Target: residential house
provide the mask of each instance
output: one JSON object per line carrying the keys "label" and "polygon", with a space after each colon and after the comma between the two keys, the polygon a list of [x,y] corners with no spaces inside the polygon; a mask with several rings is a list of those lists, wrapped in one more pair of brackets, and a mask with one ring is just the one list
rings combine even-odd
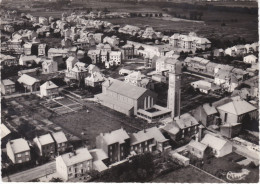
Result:
{"label": "residential house", "polygon": [[145,130],[147,135],[153,136],[156,146],[156,150],[160,151],[161,152],[167,151],[171,150],[171,146],[169,144],[169,139],[166,139],[159,129],[156,127],[151,127],[153,128],[149,128]]}
{"label": "residential house", "polygon": [[162,75],[158,74],[154,74],[156,75],[152,75],[152,80],[162,83],[166,83],[167,81],[166,77]]}
{"label": "residential house", "polygon": [[195,57],[191,58],[186,58],[185,62],[188,70],[194,71],[197,72],[206,73],[207,71],[207,67],[206,67],[207,65],[210,61],[206,59],[199,57]]}
{"label": "residential house", "polygon": [[216,68],[218,64],[216,63],[210,62],[209,61],[207,65],[206,63],[206,70],[208,75],[214,76],[215,72],[215,68]]}
{"label": "residential house", "polygon": [[58,63],[55,61],[51,59],[45,59],[42,64],[42,69],[43,73],[53,73],[58,71]]}
{"label": "residential house", "polygon": [[220,64],[217,64],[214,70],[214,75],[216,75],[219,71],[230,72],[235,68],[232,66]]}
{"label": "residential house", "polygon": [[139,27],[130,25],[125,25],[124,27],[120,28],[119,28],[118,32],[120,33],[129,34],[135,36],[141,29]]}
{"label": "residential house", "polygon": [[215,157],[222,157],[226,155],[231,153],[232,151],[232,146],[229,142],[225,140],[214,136],[210,134],[206,134],[204,138],[201,141],[201,143],[211,148]]}
{"label": "residential house", "polygon": [[68,147],[68,140],[65,135],[64,132],[60,131],[58,132],[56,132],[51,134],[55,142],[55,152],[58,154],[60,154],[66,151]]}
{"label": "residential house", "polygon": [[134,47],[132,45],[128,44],[127,44],[121,47],[123,48],[121,50],[122,54],[122,59],[132,59],[134,56]]}
{"label": "residential house", "polygon": [[77,178],[89,172],[93,169],[93,165],[92,162],[93,158],[89,152],[87,148],[80,148],[72,152],[61,155],[57,157],[56,158],[56,170],[59,175],[66,181],[73,178]]}
{"label": "residential house", "polygon": [[45,83],[40,86],[40,93],[41,97],[54,97],[59,95],[59,87],[56,85],[51,81],[46,81]]}
{"label": "residential house", "polygon": [[28,91],[32,92],[34,91],[38,91],[40,88],[40,81],[37,79],[30,76],[26,74],[23,74],[17,81],[24,86],[25,90]]}
{"label": "residential house", "polygon": [[27,56],[31,55],[32,53],[32,43],[27,42],[27,44],[26,42],[23,46],[24,50],[24,54]]}
{"label": "residential house", "polygon": [[48,157],[53,157],[55,154],[55,143],[51,135],[49,133],[41,136],[36,136],[33,140],[33,141],[35,144],[37,148],[38,153],[37,151],[37,153],[41,156]]}
{"label": "residential house", "polygon": [[243,59],[244,63],[249,63],[250,64],[257,63],[258,62],[258,58],[254,55],[247,55],[249,56],[245,56]]}
{"label": "residential house", "polygon": [[0,59],[1,67],[6,66],[13,66],[18,64],[16,57],[15,57],[8,55],[0,54]]}
{"label": "residential house", "polygon": [[1,93],[4,95],[8,95],[14,93],[16,91],[15,87],[15,83],[9,79],[3,79],[5,80],[1,80]]}
{"label": "residential house", "polygon": [[172,123],[168,123],[165,127],[162,128],[163,133],[164,132],[171,137],[172,140],[176,141],[187,138],[189,139],[195,136],[196,133],[197,135],[199,123],[198,122],[191,114],[187,113],[185,113],[178,117],[176,117]]}
{"label": "residential house", "polygon": [[111,164],[125,159],[129,156],[130,152],[130,138],[126,131],[122,128],[121,129],[115,130],[109,133],[104,133],[106,134],[101,133],[100,135],[96,137],[96,147],[103,150],[108,156],[109,162]]}
{"label": "residential house", "polygon": [[222,118],[222,123],[225,124],[234,123],[232,124],[238,123],[242,123],[243,119],[245,116],[246,115],[250,115],[248,116],[252,119],[258,119],[258,115],[257,108],[249,103],[243,100],[234,100],[232,101],[227,103],[223,105],[217,107],[217,109],[220,115],[221,120]]}
{"label": "residential house", "polygon": [[96,43],[102,43],[103,42],[104,34],[102,33],[96,33],[93,35],[93,39],[94,38]]}
{"label": "residential house", "polygon": [[96,99],[103,105],[108,107],[125,114],[129,116],[133,115],[137,115],[137,110],[141,108],[142,109],[148,109],[152,108],[155,103],[156,103],[157,95],[153,92],[147,89],[140,87],[131,85],[127,83],[120,81],[116,79],[109,78],[109,79],[105,81],[102,85],[102,93],[95,96]]}
{"label": "residential house", "polygon": [[58,48],[59,49],[55,48],[50,48],[48,51],[48,57],[50,58],[54,56],[61,55],[64,57],[62,58],[66,58],[68,55],[68,49],[64,49]]}
{"label": "residential house", "polygon": [[9,141],[8,142],[6,146],[6,151],[7,155],[9,158],[13,163],[14,164],[27,162],[31,160],[30,148],[28,143],[25,139],[21,138],[17,139]]}
{"label": "residential house", "polygon": [[191,85],[194,89],[197,89],[201,92],[207,94],[209,93],[213,86],[212,83],[205,80],[200,80],[198,81],[192,82]]}
{"label": "residential house", "polygon": [[176,63],[179,63],[179,61],[172,58],[164,57],[166,56],[163,56],[159,57],[156,61],[156,72],[162,74],[164,72],[173,71],[175,67]]}
{"label": "residential house", "polygon": [[156,146],[153,135],[147,134],[145,130],[138,131],[140,132],[130,134],[131,144],[131,152],[133,151],[137,154],[141,154],[147,152],[152,152],[156,150]]}
{"label": "residential house", "polygon": [[200,159],[203,159],[205,154],[206,148],[207,150],[207,145],[201,143],[196,141],[192,140],[188,145],[187,147],[189,152],[193,155]]}
{"label": "residential house", "polygon": [[145,59],[145,67],[151,68],[154,69],[156,68],[156,62],[158,58],[159,57],[155,55],[152,57],[149,56],[145,57],[144,61]]}
{"label": "residential house", "polygon": [[38,58],[34,55],[29,56],[21,55],[19,59],[19,65],[28,66],[33,65],[31,64],[35,63],[35,59]]}
{"label": "residential house", "polygon": [[229,92],[233,92],[238,85],[242,82],[242,78],[241,76],[237,76],[236,74],[225,71],[220,71],[216,74],[215,75],[214,82],[215,84],[220,86],[227,90]]}
{"label": "residential house", "polygon": [[95,73],[100,73],[100,71],[99,67],[95,66],[97,65],[91,64],[87,67],[88,73],[92,74]]}
{"label": "residential house", "polygon": [[211,47],[211,42],[206,38],[199,37],[196,35],[197,34],[192,32],[188,34],[190,35],[184,35],[177,33],[176,33],[170,37],[169,42],[169,44],[175,47],[185,49],[200,49],[204,50]]}
{"label": "residential house", "polygon": [[95,73],[91,73],[91,75],[85,78],[85,85],[88,86],[94,87],[98,86],[102,86],[101,85],[105,80],[104,76],[100,73],[98,72],[93,72]]}
{"label": "residential house", "polygon": [[121,65],[122,53],[119,51],[111,51],[109,54],[109,63],[111,66],[116,65]]}
{"label": "residential house", "polygon": [[205,127],[216,124],[216,117],[218,113],[218,112],[215,107],[210,104],[206,103],[196,108],[192,113],[194,117],[197,121],[202,123]]}
{"label": "residential house", "polygon": [[38,49],[38,56],[46,56],[46,49],[47,45],[45,44],[39,44]]}
{"label": "residential house", "polygon": [[65,72],[65,81],[67,81],[67,82],[72,80],[76,80],[77,81],[85,83],[84,82],[84,80],[87,76],[88,72],[86,66],[86,64],[82,62],[77,62],[72,69]]}
{"label": "residential house", "polygon": [[100,57],[101,51],[99,50],[89,50],[88,52],[88,56],[91,58],[92,62],[92,64],[96,64],[100,63]]}
{"label": "residential house", "polygon": [[103,43],[108,43],[111,47],[115,47],[118,46],[119,42],[119,38],[115,36],[110,37],[106,36],[103,40]]}
{"label": "residential house", "polygon": [[101,62],[102,63],[106,63],[108,60],[108,51],[104,50],[101,50],[100,56]]}
{"label": "residential house", "polygon": [[74,66],[78,61],[79,63],[79,61],[76,57],[70,56],[66,61],[66,62],[67,71],[70,71]]}

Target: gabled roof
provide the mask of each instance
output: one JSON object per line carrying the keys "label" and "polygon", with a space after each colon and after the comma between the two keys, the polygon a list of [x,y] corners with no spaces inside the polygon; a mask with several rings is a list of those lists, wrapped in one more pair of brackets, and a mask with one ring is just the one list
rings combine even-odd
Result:
{"label": "gabled roof", "polygon": [[192,140],[188,145],[199,150],[203,152],[206,150],[207,146],[207,145],[201,143],[196,141]]}
{"label": "gabled roof", "polygon": [[39,80],[30,76],[26,74],[23,74],[18,80],[19,83],[24,83],[22,84],[30,85],[30,86],[36,83],[37,82],[39,82]]}
{"label": "gabled roof", "polygon": [[64,162],[67,167],[70,166],[87,161],[92,159],[92,157],[87,148],[81,148],[76,150],[75,149],[75,153],[67,153],[60,156],[59,156]]}
{"label": "gabled roof", "polygon": [[132,85],[118,80],[117,79],[113,79],[115,80],[110,81],[110,87],[109,85],[108,90],[113,91],[120,94],[124,96],[126,96],[132,99],[137,99],[143,95],[146,91],[149,91],[146,89],[141,87],[135,86]]}
{"label": "gabled roof", "polygon": [[146,129],[146,134],[147,134],[155,139],[156,141],[161,142],[165,141],[167,140],[161,132],[157,127],[154,127]]}
{"label": "gabled roof", "polygon": [[12,140],[7,143],[8,144],[9,144],[14,154],[23,152],[31,150],[30,149],[28,142],[25,139],[21,138],[18,139]]}
{"label": "gabled roof", "polygon": [[105,133],[103,136],[104,141],[109,145],[112,144],[119,142],[120,143],[124,143],[125,140],[129,138],[129,136],[126,131],[122,128],[121,129],[115,130],[109,133]]}
{"label": "gabled roof", "polygon": [[201,141],[201,143],[210,147],[216,150],[221,150],[224,146],[224,145],[228,143],[228,142],[224,140],[214,136],[210,134],[206,134],[204,138]]}
{"label": "gabled roof", "polygon": [[1,139],[2,139],[11,133],[11,131],[2,123],[0,124],[1,134]]}
{"label": "gabled roof", "polygon": [[202,104],[204,105],[202,106],[207,115],[210,115],[218,113],[217,112],[216,108],[213,106],[207,103],[206,104]]}
{"label": "gabled roof", "polygon": [[146,130],[142,130],[136,133],[131,134],[130,136],[131,140],[131,144],[133,145],[144,142],[150,140],[154,138],[152,135],[148,134],[147,134]]}
{"label": "gabled roof", "polygon": [[89,151],[93,158],[93,161],[102,160],[109,158],[108,157],[108,155],[101,149],[93,149]]}
{"label": "gabled roof", "polygon": [[177,125],[180,129],[182,129],[196,125],[198,125],[199,124],[197,120],[190,114],[188,113],[184,113],[186,114],[183,114],[179,117],[177,117],[174,119]]}
{"label": "gabled roof", "polygon": [[64,133],[64,132],[61,131],[59,132],[52,133],[53,139],[54,137],[55,142],[59,144],[60,143],[64,143],[68,141]]}
{"label": "gabled roof", "polygon": [[230,102],[216,108],[219,110],[220,110],[233,114],[237,115],[241,115],[255,110],[258,109],[249,103],[243,100],[236,100],[231,102]]}
{"label": "gabled roof", "polygon": [[3,79],[5,80],[1,80],[2,85],[6,86],[11,85],[15,85],[15,83],[9,79]]}
{"label": "gabled roof", "polygon": [[34,140],[38,139],[38,142],[41,144],[39,145],[43,145],[41,146],[49,144],[54,143],[54,141],[51,135],[49,133],[35,138],[34,139]]}

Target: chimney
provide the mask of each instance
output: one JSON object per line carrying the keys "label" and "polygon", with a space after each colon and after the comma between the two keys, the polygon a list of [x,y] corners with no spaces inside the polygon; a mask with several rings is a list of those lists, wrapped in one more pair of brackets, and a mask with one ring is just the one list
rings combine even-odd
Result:
{"label": "chimney", "polygon": [[212,107],[212,103],[210,101],[209,106]]}

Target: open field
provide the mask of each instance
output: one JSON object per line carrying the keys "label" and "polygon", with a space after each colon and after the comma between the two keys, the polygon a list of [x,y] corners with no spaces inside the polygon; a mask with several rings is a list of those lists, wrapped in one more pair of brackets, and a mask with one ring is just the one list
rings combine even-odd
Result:
{"label": "open field", "polygon": [[190,166],[187,167],[183,168],[171,172],[167,174],[161,176],[151,181],[151,182],[156,183],[218,183],[221,181],[217,180],[211,176],[204,173]]}

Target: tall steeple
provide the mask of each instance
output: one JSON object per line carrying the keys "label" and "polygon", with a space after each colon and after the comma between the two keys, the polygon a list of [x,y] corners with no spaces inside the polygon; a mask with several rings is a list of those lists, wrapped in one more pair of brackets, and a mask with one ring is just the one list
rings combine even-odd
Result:
{"label": "tall steeple", "polygon": [[173,63],[169,72],[169,84],[168,91],[167,108],[171,110],[172,110],[171,117],[174,118],[177,116],[180,116],[181,95],[181,64],[178,62],[180,61],[177,61]]}

